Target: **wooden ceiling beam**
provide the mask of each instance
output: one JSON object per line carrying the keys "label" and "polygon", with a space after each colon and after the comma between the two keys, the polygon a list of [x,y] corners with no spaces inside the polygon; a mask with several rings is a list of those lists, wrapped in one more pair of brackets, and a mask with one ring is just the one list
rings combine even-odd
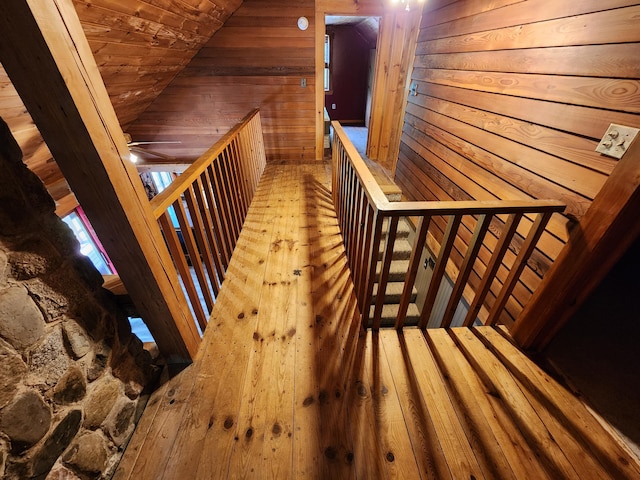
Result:
{"label": "wooden ceiling beam", "polygon": [[154,337],[162,353],[172,361],[187,361],[195,355],[200,339],[157,223],[154,218],[135,168],[128,160],[129,150],[90,48],[71,0],[7,0],[0,10],[0,60],[43,136],[48,146],[114,263],[123,282]]}

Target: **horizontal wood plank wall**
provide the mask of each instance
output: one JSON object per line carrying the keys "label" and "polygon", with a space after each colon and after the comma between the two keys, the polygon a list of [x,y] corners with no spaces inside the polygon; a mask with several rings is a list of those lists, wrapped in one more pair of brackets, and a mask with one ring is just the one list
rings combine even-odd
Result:
{"label": "horizontal wood plank wall", "polygon": [[[417,85],[417,95],[409,95],[395,179],[409,198],[422,200],[557,199],[568,204],[565,215],[554,214],[508,305],[505,323],[515,320],[568,239],[568,232],[583,215],[616,165],[616,160],[599,155],[593,150],[611,122],[640,128],[640,31],[637,27],[640,14],[638,2],[609,0],[603,1],[561,2],[554,0],[503,0],[495,2],[444,1],[425,4],[412,76]],[[514,254],[520,246],[512,242]]]}
{"label": "horizontal wood plank wall", "polygon": [[[260,107],[267,160],[307,161],[315,159],[315,135],[314,112],[315,85],[314,46],[314,1],[278,0],[274,1],[246,0],[242,5],[130,129],[133,136],[154,140],[180,140],[182,144],[168,146],[162,150],[181,159],[194,159],[252,109]],[[309,19],[309,27],[305,32],[298,29],[297,20],[301,15]],[[306,87],[301,86],[302,79],[306,79]]]}
{"label": "horizontal wood plank wall", "polygon": [[73,0],[110,97],[122,126],[126,127],[141,114],[219,28],[240,4],[241,0],[214,0],[208,1],[186,0],[179,2],[171,0]]}

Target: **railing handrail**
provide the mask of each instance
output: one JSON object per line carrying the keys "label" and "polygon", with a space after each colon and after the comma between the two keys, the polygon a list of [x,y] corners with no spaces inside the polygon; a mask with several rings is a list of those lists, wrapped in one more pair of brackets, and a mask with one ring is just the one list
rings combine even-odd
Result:
{"label": "railing handrail", "polygon": [[215,158],[228,147],[231,142],[244,127],[259,113],[259,109],[255,109],[233,127],[196,160],[176,179],[166,188],[150,201],[154,217],[157,219],[180,197],[188,185],[191,185],[203,172],[210,164],[212,158]]}
{"label": "railing handrail", "polygon": [[[338,122],[332,122],[335,141],[333,156],[333,197],[364,327],[366,328],[373,307],[372,327],[379,328],[400,216],[418,218],[417,226],[395,323],[396,328],[403,328],[425,243],[436,241],[439,250],[418,323],[419,327],[426,328],[433,310],[433,304],[452,258],[452,250],[456,252],[458,274],[444,314],[439,321],[440,326],[450,326],[458,304],[468,288],[472,272],[481,280],[475,280],[469,308],[462,324],[468,326],[474,322],[492,288],[494,279],[499,278],[495,299],[486,316],[486,323],[493,324],[503,311],[529,257],[533,252],[551,216],[564,210],[565,204],[556,200],[494,200],[390,202]],[[507,264],[503,263],[511,242],[517,236],[522,238],[513,259]],[[475,264],[484,248],[481,271],[475,271]],[[491,249],[484,242],[490,236],[494,237]],[[442,238],[438,239],[430,230],[432,224]],[[388,221],[388,235],[384,231],[384,221]],[[459,239],[467,246],[458,249]],[[376,301],[372,304],[376,282]],[[520,226],[529,233],[520,234]],[[503,264],[507,271],[506,279],[502,269]],[[498,222],[492,221],[499,216],[504,217]]]}
{"label": "railing handrail", "polygon": [[254,110],[224,135],[166,188],[150,202],[154,216],[158,222],[183,288],[191,311],[201,330],[204,331],[225,277],[227,269],[248,212],[249,207],[266,164],[262,130],[259,111]]}
{"label": "railing handrail", "polygon": [[[342,143],[347,154],[352,161],[357,175],[365,188],[365,192],[370,202],[378,209],[385,207],[389,204],[388,199],[375,179],[373,175],[356,149],[351,142]],[[342,127],[338,121],[332,121],[331,124],[334,130],[334,134],[342,138],[348,138]]]}
{"label": "railing handrail", "polygon": [[[359,153],[351,142],[344,142],[343,146],[352,163],[357,174],[372,205],[376,210],[399,216],[415,216],[423,214],[434,215],[444,215],[453,214],[462,210],[467,210],[472,214],[495,213],[500,214],[521,213],[534,206],[537,210],[554,212],[564,209],[566,205],[562,202],[555,200],[541,200],[537,199],[519,200],[480,200],[458,201],[403,201],[393,202],[389,201]],[[348,138],[342,127],[338,121],[333,121],[332,126],[336,134],[343,138]]]}

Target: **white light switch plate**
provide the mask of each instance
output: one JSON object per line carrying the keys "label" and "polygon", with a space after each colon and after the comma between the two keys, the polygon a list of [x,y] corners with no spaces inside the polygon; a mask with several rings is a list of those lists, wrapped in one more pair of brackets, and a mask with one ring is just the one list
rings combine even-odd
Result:
{"label": "white light switch plate", "polygon": [[627,150],[629,146],[640,130],[636,128],[614,124],[610,124],[609,128],[596,148],[596,151],[605,155],[620,159]]}

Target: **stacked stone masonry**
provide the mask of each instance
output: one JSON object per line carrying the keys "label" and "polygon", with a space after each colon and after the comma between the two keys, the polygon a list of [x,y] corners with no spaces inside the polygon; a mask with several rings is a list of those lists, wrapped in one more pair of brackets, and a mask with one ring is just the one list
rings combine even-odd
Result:
{"label": "stacked stone masonry", "polygon": [[117,309],[110,294],[102,288],[102,277],[81,253],[73,234],[55,214],[55,206],[40,180],[22,164],[22,155],[7,126],[0,120],[0,479],[93,479],[110,478],[132,432],[144,397],[143,391],[157,372],[142,344],[131,332],[127,317]]}

